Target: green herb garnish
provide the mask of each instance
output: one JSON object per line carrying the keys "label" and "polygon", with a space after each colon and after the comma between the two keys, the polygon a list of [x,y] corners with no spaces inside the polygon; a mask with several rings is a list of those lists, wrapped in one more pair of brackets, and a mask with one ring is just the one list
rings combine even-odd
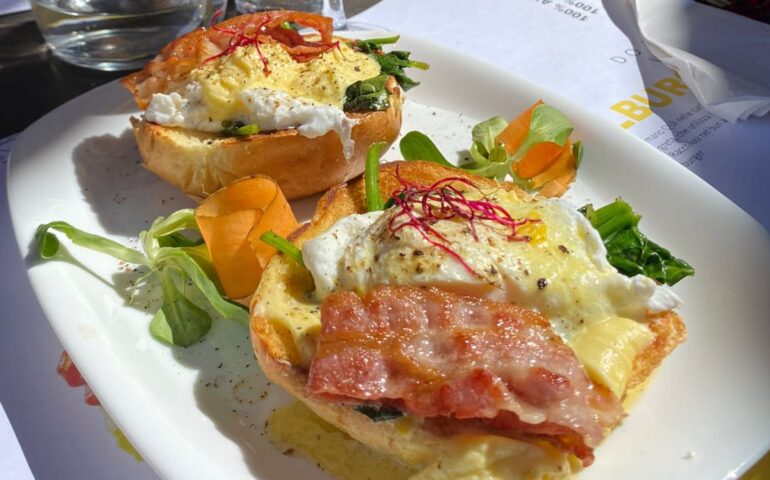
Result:
{"label": "green herb garnish", "polygon": [[404,416],[403,412],[395,408],[390,407],[367,405],[360,405],[353,408],[368,417],[373,421],[378,422],[392,420]]}
{"label": "green herb garnish", "polygon": [[286,255],[304,268],[304,263],[301,249],[295,246],[288,240],[278,235],[272,231],[267,231],[260,236],[260,240],[273,247],[280,252]]}
{"label": "green herb garnish", "polygon": [[411,131],[402,138],[399,144],[400,150],[402,155],[405,160],[423,160],[433,162],[443,166],[455,168],[441,153],[431,139],[424,134],[418,131]]}
{"label": "green herb garnish", "polygon": [[397,35],[390,37],[357,40],[353,43],[353,47],[364,53],[371,53],[378,52],[382,50],[382,45],[387,44],[394,44],[399,40],[400,36]]}
{"label": "green herb garnish", "polygon": [[496,145],[496,138],[506,127],[508,123],[503,117],[495,116],[472,127],[472,144],[470,150],[471,158],[479,165],[487,165],[494,150],[504,148],[500,145]]}
{"label": "green herb garnish", "polygon": [[[535,146],[541,143],[550,142],[563,146],[572,132],[573,127],[570,121],[556,109],[544,104],[536,107],[533,111],[528,132],[517,152],[513,155],[509,155],[504,146],[496,141],[497,136],[507,127],[508,123],[504,118],[496,116],[475,125],[472,130],[472,142],[469,152],[472,161],[459,166],[471,173],[500,181],[504,180],[508,174],[512,174],[514,182],[526,189],[530,188],[529,182],[514,176],[512,166],[523,158]],[[427,160],[446,166],[452,166],[428,137],[419,132],[409,132],[400,143],[402,156],[407,160]],[[582,161],[583,148],[579,141],[572,146],[577,166]]]}
{"label": "green herb garnish", "polygon": [[[536,145],[547,142],[555,143],[560,146],[564,145],[574,128],[571,122],[557,109],[548,105],[542,104],[533,109],[528,132],[515,154],[509,155],[502,145],[494,145],[494,136],[490,144],[490,135],[495,132],[495,138],[505,127],[500,121],[500,117],[494,117],[474,127],[474,140],[470,150],[474,163],[462,166],[472,173],[482,176],[502,180],[512,171],[512,165],[521,160]],[[515,181],[526,188],[527,182],[514,177]],[[582,155],[581,146],[578,152]]]}
{"label": "green herb garnish", "polygon": [[404,69],[410,67],[425,70],[429,69],[429,64],[422,62],[409,60],[410,52],[404,51],[393,51],[383,54],[374,54],[373,57],[381,65],[381,72],[395,77],[398,83],[405,92],[419,85],[419,83],[406,75]]}
{"label": "green herb garnish", "polygon": [[220,133],[224,136],[229,137],[253,135],[259,133],[260,131],[258,124],[245,124],[240,121],[226,121],[228,120],[222,122],[223,129]]}
{"label": "green herb garnish", "polygon": [[361,81],[357,81],[350,85],[346,90],[343,110],[347,112],[376,111],[386,110],[390,106],[389,97],[389,91],[384,87],[389,75],[382,74],[375,77]]}
{"label": "green herb garnish", "polygon": [[[140,233],[140,240],[144,253],[124,246],[109,239],[82,231],[65,222],[58,221],[39,226],[35,236],[41,258],[50,259],[56,256],[60,247],[59,239],[50,231],[57,231],[66,235],[74,244],[100,252],[130,263],[147,267],[149,271],[136,282],[137,286],[143,285],[150,276],[155,275],[159,281],[163,295],[163,304],[150,322],[150,331],[155,338],[174,345],[187,346],[196,342],[209,331],[212,321],[211,315],[202,307],[207,306],[221,316],[235,320],[244,326],[248,326],[248,314],[244,308],[225,299],[217,287],[217,279],[206,247],[197,240],[186,237],[181,231],[198,231],[192,209],[182,209],[166,217],[158,217],[148,230]],[[207,303],[202,306],[197,303],[202,298]]]}
{"label": "green herb garnish", "polygon": [[641,217],[626,202],[619,198],[613,202],[598,209],[589,204],[579,209],[601,236],[607,250],[607,259],[619,272],[627,276],[644,275],[660,283],[672,286],[687,276],[694,276],[694,269],[686,262],[673,256],[669,251],[647,238],[637,227]]}
{"label": "green herb garnish", "polygon": [[355,82],[347,88],[343,110],[350,112],[377,111],[385,110],[390,106],[389,93],[385,88],[385,84],[389,76],[393,76],[403,90],[408,90],[420,84],[407,76],[404,69],[410,67],[426,70],[430,67],[426,63],[408,59],[411,52],[401,51],[396,51],[385,53],[381,50],[383,45],[396,43],[399,39],[398,35],[390,37],[369,39],[352,41],[349,45],[360,52],[368,54],[380,64],[380,75],[369,79]]}
{"label": "green herb garnish", "polygon": [[364,176],[367,207],[367,212],[384,210],[384,203],[380,194],[379,181],[379,162],[381,154],[383,148],[387,146],[387,142],[378,142],[370,145],[367,155]]}

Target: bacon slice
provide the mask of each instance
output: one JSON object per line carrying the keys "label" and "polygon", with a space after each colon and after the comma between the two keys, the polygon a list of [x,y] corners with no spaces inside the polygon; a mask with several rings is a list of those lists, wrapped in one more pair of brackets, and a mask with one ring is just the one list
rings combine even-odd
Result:
{"label": "bacon slice", "polygon": [[621,418],[622,410],[616,397],[592,383],[572,351],[551,328],[549,322],[536,312],[522,307],[454,294],[433,288],[379,286],[362,298],[351,292],[334,293],[325,299],[321,312],[322,327],[309,373],[308,391],[318,398],[356,403],[368,402],[397,407],[411,414],[427,418],[425,427],[447,435],[468,431],[483,431],[521,438],[544,438],[576,454],[586,466],[593,461],[592,450],[604,437],[604,429],[613,426]]}

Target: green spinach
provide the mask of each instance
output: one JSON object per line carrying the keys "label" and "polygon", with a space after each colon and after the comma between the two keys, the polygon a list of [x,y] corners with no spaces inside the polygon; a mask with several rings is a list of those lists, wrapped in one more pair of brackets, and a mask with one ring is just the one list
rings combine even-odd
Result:
{"label": "green spinach", "polygon": [[385,84],[388,78],[388,74],[382,74],[375,77],[361,81],[357,81],[346,88],[345,99],[343,110],[347,112],[378,111],[385,110],[390,106],[389,97],[389,93],[385,87]]}
{"label": "green spinach", "polygon": [[649,239],[639,230],[638,225],[641,218],[628,203],[619,198],[613,202],[598,209],[589,204],[579,210],[599,233],[607,250],[607,259],[619,272],[627,276],[644,275],[661,284],[672,286],[687,276],[694,276],[694,269],[685,261],[675,257],[666,249]]}
{"label": "green spinach", "polygon": [[366,39],[357,40],[351,45],[355,48],[364,53],[374,53],[382,51],[382,45],[387,44],[394,44],[399,40],[400,36],[396,35],[396,36],[380,38]]}
{"label": "green spinach", "polygon": [[368,417],[373,421],[378,422],[392,420],[403,416],[403,412],[395,408],[391,407],[368,405],[360,405],[353,408]]}
{"label": "green spinach", "polygon": [[429,65],[423,62],[409,60],[410,52],[404,51],[392,51],[387,53],[379,53],[373,54],[374,58],[380,65],[382,73],[394,76],[402,89],[406,91],[421,84],[407,76],[404,69],[410,67],[425,70],[429,69]]}

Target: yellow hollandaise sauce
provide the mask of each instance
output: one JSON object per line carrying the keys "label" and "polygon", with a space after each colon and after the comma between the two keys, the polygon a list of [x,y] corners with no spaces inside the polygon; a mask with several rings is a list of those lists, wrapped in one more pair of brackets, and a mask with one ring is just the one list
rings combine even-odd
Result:
{"label": "yellow hollandaise sauce", "polygon": [[345,480],[504,480],[567,479],[580,468],[578,462],[545,442],[534,444],[491,435],[467,435],[452,439],[440,440],[441,444],[436,445],[436,457],[428,465],[407,465],[375,451],[355,440],[318,416],[298,400],[276,410],[268,420],[267,433],[271,441],[284,452],[295,453],[310,459],[333,476]]}
{"label": "yellow hollandaise sauce", "polygon": [[[291,97],[315,104],[341,108],[347,87],[357,81],[374,77],[380,73],[380,65],[369,56],[351,48],[341,41],[338,48],[334,48],[307,62],[296,62],[278,43],[265,43],[260,45],[259,50],[253,45],[235,49],[233,53],[204,64],[191,72],[190,80],[201,85],[201,96],[213,117],[227,119],[235,118],[243,108],[248,108],[239,97],[239,93],[249,89],[262,88],[282,92]],[[265,71],[260,52],[267,63],[269,74]]]}

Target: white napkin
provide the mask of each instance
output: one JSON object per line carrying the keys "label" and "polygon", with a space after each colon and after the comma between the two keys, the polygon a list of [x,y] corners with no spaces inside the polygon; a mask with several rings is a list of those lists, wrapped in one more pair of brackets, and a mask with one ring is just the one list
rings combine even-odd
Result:
{"label": "white napkin", "polygon": [[770,112],[770,25],[707,5],[697,3],[693,0],[628,0],[635,9],[639,29],[649,48],[666,65],[678,72],[684,82],[704,107],[713,113],[731,122],[745,119],[752,115],[762,116]]}

